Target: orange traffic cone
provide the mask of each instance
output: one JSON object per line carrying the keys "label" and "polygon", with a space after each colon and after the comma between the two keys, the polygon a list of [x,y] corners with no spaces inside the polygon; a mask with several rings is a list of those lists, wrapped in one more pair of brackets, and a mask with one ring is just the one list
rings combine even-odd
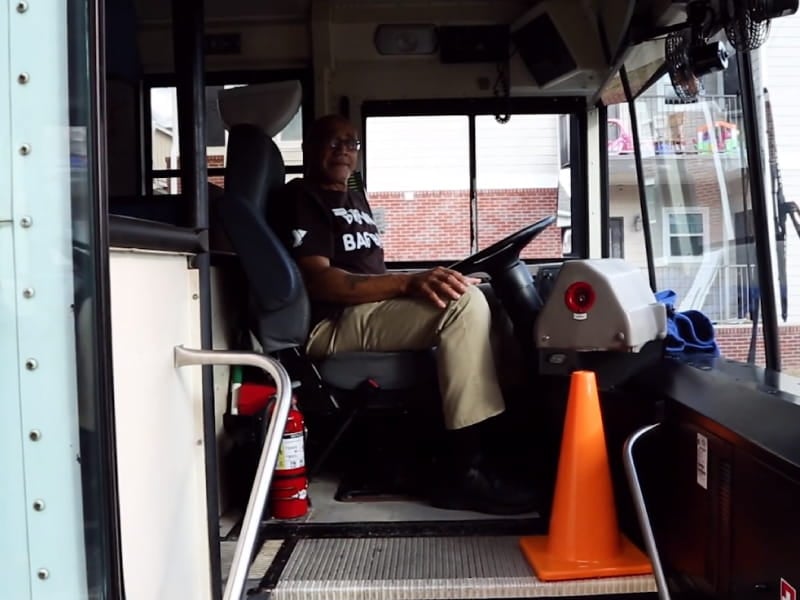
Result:
{"label": "orange traffic cone", "polygon": [[595,375],[589,371],[576,371],[572,375],[548,536],[523,537],[520,541],[521,549],[540,580],[547,581],[613,576],[647,574],[652,572],[651,563],[643,553],[619,532]]}

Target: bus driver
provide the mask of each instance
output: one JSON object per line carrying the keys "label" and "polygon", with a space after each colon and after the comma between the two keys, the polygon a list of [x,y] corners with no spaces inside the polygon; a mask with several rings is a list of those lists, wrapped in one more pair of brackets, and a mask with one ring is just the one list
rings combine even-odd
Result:
{"label": "bus driver", "polygon": [[280,207],[280,234],[302,273],[312,306],[312,328],[307,344],[307,353],[312,359],[347,351],[404,351],[437,347],[437,368],[445,428],[447,474],[440,489],[432,490],[431,503],[436,507],[504,514],[522,513],[534,509],[534,494],[502,480],[490,467],[481,448],[482,431],[489,420],[505,409],[490,344],[491,311],[484,295],[474,284],[479,281],[443,267],[412,274],[388,273],[378,231],[364,192],[348,189],[347,182],[356,166],[360,143],[354,126],[344,117],[329,115],[315,121],[304,141],[305,177],[288,182],[282,198],[272,205]]}

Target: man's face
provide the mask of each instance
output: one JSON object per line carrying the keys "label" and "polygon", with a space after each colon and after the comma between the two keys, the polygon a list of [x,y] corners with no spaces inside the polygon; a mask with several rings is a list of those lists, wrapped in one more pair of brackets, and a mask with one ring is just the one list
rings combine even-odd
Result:
{"label": "man's face", "polygon": [[357,156],[360,145],[355,128],[350,124],[344,121],[337,121],[332,123],[320,140],[314,144],[314,168],[315,174],[323,183],[336,184],[345,184],[356,166]]}

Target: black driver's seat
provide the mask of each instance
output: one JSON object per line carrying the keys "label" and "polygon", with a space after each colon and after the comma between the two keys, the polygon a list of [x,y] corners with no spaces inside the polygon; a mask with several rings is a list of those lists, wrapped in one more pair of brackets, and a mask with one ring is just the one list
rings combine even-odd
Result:
{"label": "black driver's seat", "polygon": [[[250,328],[265,353],[276,353],[291,349],[304,358],[303,349],[309,333],[309,303],[299,270],[267,220],[267,207],[285,181],[285,170],[283,158],[276,144],[260,127],[248,123],[230,126],[227,148],[224,197],[219,204],[219,215],[232,246],[238,255],[250,287],[251,294],[249,316]],[[401,390],[413,387],[434,374],[431,352],[350,352],[336,354],[315,363],[323,382],[335,390],[357,390],[369,381],[382,390]],[[357,401],[350,404],[354,412],[364,407]],[[351,423],[355,414],[350,414],[343,427]],[[337,440],[343,431],[339,431],[332,439]]]}

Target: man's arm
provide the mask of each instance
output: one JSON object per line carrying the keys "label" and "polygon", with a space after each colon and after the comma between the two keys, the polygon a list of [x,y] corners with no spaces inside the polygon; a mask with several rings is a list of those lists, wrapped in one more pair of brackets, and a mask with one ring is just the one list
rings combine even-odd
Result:
{"label": "man's arm", "polygon": [[358,304],[405,296],[409,296],[427,299],[437,306],[444,308],[449,300],[458,299],[470,285],[480,281],[477,279],[466,277],[455,271],[441,267],[413,274],[394,274],[368,275],[354,274],[332,266],[328,258],[321,256],[298,257],[297,263],[301,271],[310,296],[313,300],[344,304]]}

